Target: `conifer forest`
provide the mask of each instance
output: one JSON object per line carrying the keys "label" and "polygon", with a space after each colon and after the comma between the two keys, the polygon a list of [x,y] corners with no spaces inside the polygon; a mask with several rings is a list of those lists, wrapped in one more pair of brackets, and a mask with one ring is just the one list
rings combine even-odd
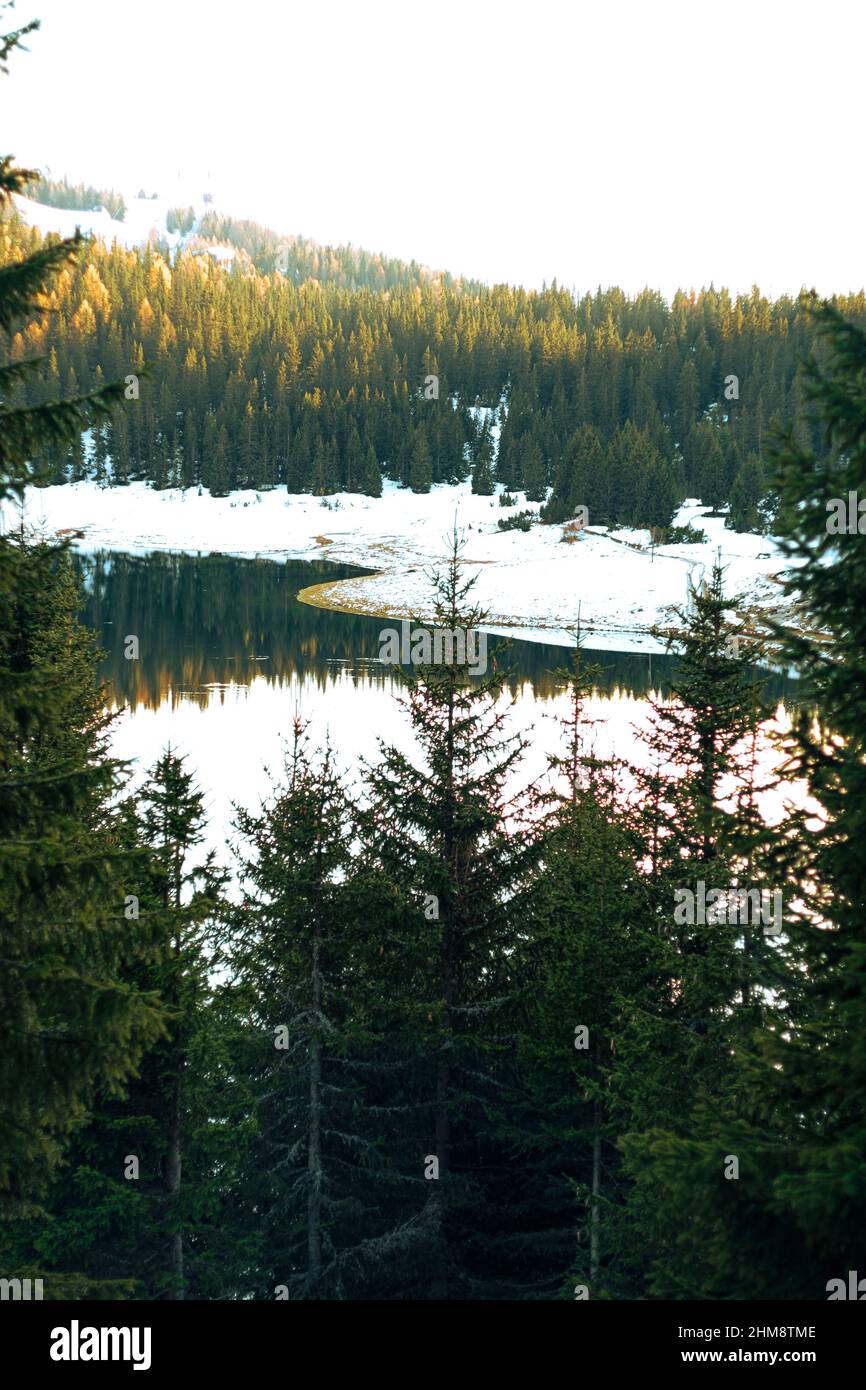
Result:
{"label": "conifer forest", "polygon": [[[133,1303],[579,1302],[689,1305],[814,1303],[866,1297],[866,1023],[866,298],[863,288],[568,288],[559,280],[524,286],[295,233],[313,214],[290,200],[284,226],[196,188],[168,197],[129,141],[124,184],[102,156],[58,172],[37,166],[16,125],[0,156],[0,1283],[3,1298],[114,1305],[110,1321],[143,1320]],[[21,1],[1,4],[0,85],[68,120],[27,66],[58,42]],[[262,539],[229,546],[206,527],[253,507]],[[478,184],[506,220],[522,194],[488,151],[498,176]],[[650,621],[628,614],[669,573],[678,588]],[[616,584],[623,604],[607,635],[596,611]],[[293,179],[292,145],[281,145],[271,192]],[[772,557],[772,574],[744,597],[739,579]],[[447,176],[430,175],[429,201],[448,207]],[[554,590],[572,620],[542,620]],[[784,1322],[740,1307],[726,1322]],[[158,539],[184,508],[180,543]]]}

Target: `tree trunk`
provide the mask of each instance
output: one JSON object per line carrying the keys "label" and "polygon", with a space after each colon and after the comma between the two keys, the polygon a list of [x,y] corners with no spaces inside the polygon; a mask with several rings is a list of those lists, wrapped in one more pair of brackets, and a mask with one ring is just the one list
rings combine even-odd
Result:
{"label": "tree trunk", "polygon": [[[168,1199],[169,1214],[176,1220],[181,1181],[181,1116],[182,1108],[181,1093],[182,1081],[179,1067],[174,1087],[168,1137],[168,1146],[164,1164],[164,1184]],[[169,1263],[171,1278],[170,1300],[181,1300],[185,1299],[183,1238],[181,1230],[174,1230],[170,1238]]]}
{"label": "tree trunk", "polygon": [[[438,1062],[436,1080],[435,1126],[435,1154],[438,1160],[438,1179],[432,1180],[428,1201],[434,1212],[435,1252],[431,1283],[431,1298],[440,1300],[448,1298],[448,1286],[444,1237],[445,1194],[440,1184],[447,1180],[450,1156],[450,1122],[449,1107],[451,1083],[451,1068],[446,1054]],[[441,982],[445,1008],[443,1044],[447,1046],[452,1027],[451,1007],[452,997],[448,934],[447,924],[443,949]]]}
{"label": "tree trunk", "polygon": [[599,1268],[599,1230],[600,1212],[598,1199],[601,1191],[601,1164],[602,1142],[599,1107],[597,1100],[594,1104],[594,1122],[592,1160],[592,1203],[590,1219],[590,1290],[593,1291]]}
{"label": "tree trunk", "polygon": [[314,929],[312,973],[312,997],[314,1028],[310,1044],[308,1163],[308,1278],[311,1291],[315,1291],[321,1276],[322,1260],[321,1205],[321,1103],[322,1051],[320,1020],[322,1002],[320,960],[321,935],[318,921]]}

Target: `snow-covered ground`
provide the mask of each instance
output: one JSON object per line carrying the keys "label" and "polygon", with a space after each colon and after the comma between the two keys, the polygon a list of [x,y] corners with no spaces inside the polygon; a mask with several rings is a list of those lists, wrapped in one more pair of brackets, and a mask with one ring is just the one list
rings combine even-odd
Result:
{"label": "snow-covered ground", "polygon": [[[76,546],[85,550],[221,552],[242,556],[324,558],[375,570],[375,574],[319,585],[302,592],[306,602],[353,612],[422,619],[430,615],[430,570],[443,561],[455,523],[465,538],[463,558],[468,571],[478,576],[472,597],[487,613],[489,630],[520,630],[520,637],[566,644],[578,618],[593,648],[658,652],[665,642],[647,630],[671,626],[671,607],[685,604],[690,573],[695,582],[709,572],[719,550],[726,569],[726,591],[742,595],[749,607],[779,610],[780,590],[774,578],[786,565],[771,537],[733,533],[696,502],[686,502],[675,519],[678,526],[691,522],[706,533],[705,543],[650,548],[647,531],[597,532],[591,525],[581,539],[565,544],[561,525],[536,525],[529,532],[497,530],[497,520],[532,506],[518,493],[516,507],[502,508],[497,498],[474,497],[468,483],[437,487],[421,496],[386,482],[380,500],[346,493],[325,499],[287,494],[284,488],[214,498],[196,489],[157,491],[142,483],[108,489],[90,482],[29,490],[24,504],[25,524],[49,536],[65,529],[81,533]],[[19,507],[8,503],[0,514],[4,528],[20,525]]]}
{"label": "snow-covered ground", "polygon": [[[498,499],[473,496],[468,483],[438,487],[420,496],[386,482],[381,500],[343,494],[325,500],[287,494],[283,488],[264,493],[241,492],[219,499],[195,491],[156,491],[142,483],[106,489],[90,482],[28,491],[25,506],[27,524],[50,535],[67,529],[83,533],[77,544],[84,549],[214,551],[249,556],[325,558],[368,568],[375,574],[311,587],[302,594],[306,601],[328,607],[391,617],[430,617],[430,569],[443,560],[454,524],[465,534],[464,562],[477,577],[472,599],[489,613],[489,630],[520,630],[521,637],[570,644],[569,632],[579,621],[594,647],[623,650],[662,651],[665,641],[648,630],[671,626],[671,608],[686,603],[688,582],[709,571],[720,548],[728,592],[741,594],[750,607],[778,610],[781,591],[773,578],[785,565],[772,538],[735,534],[694,501],[684,504],[674,521],[681,526],[690,521],[707,534],[704,544],[650,548],[648,532],[606,532],[592,528],[572,543],[564,543],[562,526],[534,526],[529,532],[497,530],[497,521],[519,509],[539,510],[518,494],[516,508],[501,508]],[[203,199],[180,188],[159,199],[129,198],[124,222],[114,221],[104,209],[88,212],[51,208],[20,196],[14,200],[23,218],[32,225],[69,236],[76,228],[132,248],[158,235],[174,251],[189,240],[165,227],[170,207],[192,205],[199,219],[208,208]],[[494,451],[498,448],[499,407],[475,407],[476,423],[489,422]],[[7,506],[0,519],[3,526],[19,525],[18,507]],[[211,254],[235,255],[232,248],[210,247]]]}
{"label": "snow-covered ground", "polygon": [[[190,246],[200,246],[196,230],[202,216],[211,209],[200,198],[191,200],[179,194],[182,199],[129,197],[126,201],[126,212],[122,221],[113,218],[105,208],[87,210],[58,208],[40,203],[21,195],[15,195],[13,201],[20,216],[27,225],[38,228],[44,235],[51,232],[70,238],[78,227],[84,235],[91,235],[110,245],[115,242],[127,249],[143,246],[155,239],[165,243],[173,255],[179,249]],[[196,220],[193,230],[187,234],[167,230],[167,215],[173,206],[192,206]],[[203,248],[216,260],[228,267],[237,255],[235,248],[221,243]]]}
{"label": "snow-covered ground", "polygon": [[129,249],[147,243],[152,233],[174,246],[180,239],[180,234],[167,232],[166,217],[169,205],[165,199],[159,200],[130,198],[123,222],[113,218],[105,208],[90,210],[56,208],[17,194],[13,200],[16,208],[23,221],[45,233],[54,232],[67,237],[73,235],[77,226],[84,233],[97,237],[110,246],[115,241]]}

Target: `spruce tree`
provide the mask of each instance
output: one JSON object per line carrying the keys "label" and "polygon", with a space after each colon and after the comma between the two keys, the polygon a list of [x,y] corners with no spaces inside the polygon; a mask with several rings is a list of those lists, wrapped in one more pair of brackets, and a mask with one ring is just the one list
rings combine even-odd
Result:
{"label": "spruce tree", "polygon": [[376,1021],[369,969],[373,904],[355,889],[352,861],[353,818],[349,798],[328,751],[315,758],[310,754],[300,720],[296,718],[283,781],[257,815],[239,808],[236,825],[245,843],[241,851],[243,900],[236,916],[230,955],[236,1014],[248,1023],[239,1035],[237,1055],[256,1128],[238,1200],[257,1233],[255,1292],[259,1298],[337,1298],[360,1296],[375,1282],[387,1245],[389,1179],[380,1137],[381,1121],[371,1106],[368,1088]]}
{"label": "spruce tree", "polygon": [[733,481],[730,496],[730,510],[725,524],[737,531],[760,532],[765,529],[765,523],[760,510],[760,505],[766,494],[766,488],[760,459],[754,455],[749,455],[739,469]]}
{"label": "spruce tree", "polygon": [[67,555],[53,546],[18,544],[6,537],[0,550],[0,573],[15,580],[15,598],[4,594],[3,644],[0,650],[0,727],[3,749],[0,770],[0,898],[4,934],[2,1087],[5,1113],[0,1184],[20,1197],[30,1178],[41,1180],[62,1151],[61,1140],[83,1122],[87,1100],[99,1083],[116,1089],[134,1070],[143,1045],[159,1032],[160,1009],[152,998],[123,980],[125,965],[151,950],[149,923],[133,931],[125,914],[127,896],[136,895],[143,868],[121,845],[113,804],[123,769],[107,753],[108,718],[96,680],[97,654],[94,639],[77,621],[78,593]]}
{"label": "spruce tree", "polygon": [[630,1083],[618,1075],[636,1010],[658,1010],[664,1001],[663,951],[646,909],[636,843],[622,816],[623,790],[617,786],[617,766],[594,755],[594,728],[585,711],[599,670],[582,662],[579,632],[571,671],[557,672],[569,695],[562,751],[549,759],[553,784],[536,794],[536,811],[541,827],[541,861],[517,948],[515,974],[520,986],[515,1028],[518,1039],[517,1081],[505,1112],[502,1140],[517,1156],[508,1239],[502,1242],[499,1265],[512,1276],[511,1296],[574,1299],[576,1287],[592,1298],[631,1296],[635,1286],[627,1241],[622,1239],[626,1182],[617,1148],[619,1112],[612,1102]]}
{"label": "spruce tree", "polygon": [[429,492],[432,484],[432,468],[426,431],[422,425],[415,432],[409,475],[410,485],[413,492],[421,494]]}
{"label": "spruce tree", "polygon": [[[13,1210],[22,1211],[61,1157],[66,1139],[84,1121],[90,1099],[100,1084],[118,1090],[135,1069],[141,1051],[161,1030],[161,1011],[155,1001],[122,981],[123,967],[149,949],[146,927],[136,936],[124,916],[124,891],[132,891],[137,871],[120,847],[113,803],[123,771],[107,754],[108,722],[98,681],[96,644],[77,619],[79,600],[65,548],[7,535],[0,538],[0,926],[5,964],[0,977],[0,1098],[4,1115],[0,1144],[0,1199]],[[71,444],[89,420],[100,417],[123,395],[123,383],[62,401],[20,406],[13,395],[33,367],[21,360],[0,365],[0,500],[19,497],[37,475],[30,462],[51,447]],[[39,296],[82,254],[80,236],[41,249],[0,269],[0,327],[5,331],[38,308]],[[34,176],[5,157],[0,162],[0,203],[6,205]],[[29,28],[0,39],[0,65],[8,58]]]}
{"label": "spruce tree", "polygon": [[149,1093],[148,1105],[160,1147],[159,1166],[163,1196],[163,1225],[166,1231],[165,1284],[168,1298],[183,1299],[185,1291],[184,1252],[181,1176],[184,1149],[193,1123],[206,1123],[206,1116],[195,1114],[195,1090],[189,1059],[196,1054],[206,1019],[208,957],[214,955],[213,917],[219,913],[226,874],[218,868],[212,849],[198,865],[194,858],[205,833],[204,797],[181,759],[169,749],[157,762],[139,795],[141,838],[150,851],[152,913],[160,936],[160,960],[149,983],[169,1010],[168,1037],[148,1056],[144,1080]]}
{"label": "spruce tree", "polygon": [[494,450],[489,421],[486,417],[473,452],[473,460],[471,489],[474,494],[488,496],[494,493],[494,470],[493,466]]}
{"label": "spruce tree", "polygon": [[527,500],[541,502],[545,501],[547,489],[547,471],[542,450],[537,440],[532,436],[527,436],[524,441],[522,452],[521,481]]}
{"label": "spruce tree", "polygon": [[[866,572],[862,533],[835,531],[830,523],[840,505],[866,498],[866,334],[829,303],[813,306],[825,352],[805,365],[805,391],[824,430],[824,452],[817,456],[798,442],[793,431],[778,431],[772,448],[773,482],[781,497],[778,521],[786,554],[793,562],[785,587],[798,604],[797,627],[771,623],[771,635],[802,678],[802,697],[789,732],[782,736],[783,776],[802,781],[812,805],[789,807],[783,827],[764,826],[760,849],[793,906],[786,915],[785,940],[793,958],[788,980],[779,991],[784,1007],[781,1018],[757,1035],[738,1059],[742,1077],[737,1107],[706,1119],[706,1130],[738,1130],[743,1166],[737,1201],[724,1203],[706,1180],[706,1167],[692,1168],[692,1203],[706,1214],[701,1230],[708,1230],[706,1289],[728,1288],[728,1296],[822,1299],[836,1295],[852,1269],[862,1273],[861,1233],[866,1215],[866,1073],[862,1043],[866,1028],[866,960],[862,927],[866,905],[866,872],[861,851],[866,813],[866,671]],[[668,1178],[677,1160],[669,1155]]]}
{"label": "spruce tree", "polygon": [[382,496],[382,480],[381,471],[372,444],[367,446],[364,458],[363,472],[361,484],[361,489],[365,495],[375,497]]}
{"label": "spruce tree", "polygon": [[[369,768],[360,828],[370,862],[383,874],[402,915],[396,939],[383,948],[382,983],[396,1014],[389,1034],[404,1068],[399,1097],[405,1114],[398,1157],[401,1170],[424,1195],[418,1218],[413,1297],[479,1297],[495,1274],[493,1247],[507,1218],[495,1189],[502,1159],[485,1114],[499,1094],[498,1079],[509,1055],[508,1003],[513,988],[511,950],[537,844],[509,782],[517,772],[525,740],[506,731],[508,707],[495,659],[488,654],[487,669],[471,680],[455,646],[435,661],[435,648],[424,652],[422,631],[415,664],[403,671],[404,699],[419,751],[415,760],[391,745],[382,745],[379,760]],[[434,577],[434,626],[455,635],[476,631],[484,616],[468,599],[474,581],[462,577],[459,538],[455,535],[446,571]]]}
{"label": "spruce tree", "polygon": [[217,1175],[224,1158],[220,1120],[224,1107],[211,1081],[218,1044],[207,970],[218,962],[215,922],[220,913],[224,873],[217,868],[211,851],[196,863],[205,828],[202,798],[182,760],[169,750],[157,761],[136,798],[121,806],[120,842],[138,851],[137,893],[127,930],[135,933],[146,923],[152,946],[148,958],[131,966],[126,983],[160,1001],[165,1011],[164,1036],[142,1056],[136,1073],[119,1096],[105,1089],[96,1095],[87,1126],[74,1136],[64,1166],[45,1197],[51,1222],[30,1232],[30,1254],[49,1279],[87,1278],[108,1297],[116,1287],[136,1297],[182,1299],[191,1285],[193,1296],[200,1296],[213,1282],[208,1260],[219,1203]]}
{"label": "spruce tree", "polygon": [[637,1015],[622,1057],[629,1083],[614,1094],[627,1172],[634,1185],[626,1205],[633,1255],[646,1266],[648,1291],[655,1297],[731,1296],[713,1266],[719,1208],[730,1215],[744,1190],[730,1161],[747,1163],[738,1116],[746,1091],[745,1060],[757,1032],[778,1026],[782,996],[790,987],[789,950],[783,934],[767,936],[764,914],[777,905],[769,858],[760,852],[758,796],[767,781],[759,769],[760,727],[767,714],[729,614],[736,617],[737,603],[724,595],[722,569],[717,563],[709,582],[693,595],[691,610],[680,614],[679,659],[670,702],[656,702],[646,741],[649,763],[635,772],[640,796],[634,821],[645,850],[647,910],[664,954],[665,997],[660,1005]]}

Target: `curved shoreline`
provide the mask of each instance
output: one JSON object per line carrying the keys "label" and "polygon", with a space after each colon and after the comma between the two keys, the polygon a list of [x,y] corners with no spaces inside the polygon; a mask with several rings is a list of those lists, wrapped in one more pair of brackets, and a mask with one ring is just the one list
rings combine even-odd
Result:
{"label": "curved shoreline", "polygon": [[[296,593],[297,600],[313,607],[354,616],[387,619],[394,621],[433,621],[419,618],[418,614],[407,609],[397,610],[391,605],[363,608],[332,600],[328,592],[341,585],[363,582],[393,574],[388,570],[371,572],[348,579],[330,580],[304,587]],[[663,654],[668,637],[675,635],[675,628],[629,626],[620,628],[615,623],[607,622],[602,625],[586,622],[582,626],[588,638],[594,635],[609,641],[618,637],[644,642],[641,648],[625,645],[615,650],[642,650],[650,654]],[[551,634],[535,639],[548,641],[550,645],[567,647],[573,645],[572,638],[565,642],[566,630],[562,625],[545,624],[541,621],[519,620],[512,617],[506,619],[494,617],[480,626],[485,630],[521,640],[521,633]],[[647,639],[657,645],[653,648],[647,647]],[[522,640],[533,640],[524,636]]]}
{"label": "curved shoreline", "polygon": [[327,598],[326,591],[334,588],[339,584],[361,582],[386,575],[389,571],[369,571],[366,573],[349,579],[329,580],[307,586],[296,593],[297,600],[313,607],[355,616],[384,617],[399,617],[400,615],[391,613],[384,610],[380,613],[349,606],[331,601]]}
{"label": "curved shoreline", "polygon": [[[602,624],[587,622],[581,625],[588,647],[593,650],[593,637],[597,638],[596,650],[611,650],[651,655],[663,655],[668,652],[670,642],[681,635],[681,629],[671,624],[621,627],[610,621]],[[323,581],[303,588],[296,593],[297,600],[309,606],[353,616],[395,621],[433,622],[407,609],[396,609],[390,604],[364,608],[332,600],[329,592],[337,587],[393,575],[397,571],[385,570],[371,571],[346,579]],[[505,620],[494,617],[479,626],[491,634],[517,640],[545,642],[551,646],[573,647],[573,635],[561,626],[511,618]],[[684,557],[680,557],[689,567],[689,574],[697,562]],[[742,635],[757,635],[746,629]]]}
{"label": "curved shoreline", "polygon": [[[35,534],[75,531],[77,548],[116,550],[145,554],[153,550],[223,554],[280,561],[325,559],[341,566],[343,575],[303,585],[297,598],[306,605],[387,623],[407,618],[429,625],[433,598],[420,573],[441,559],[457,507],[469,549],[463,561],[478,568],[477,602],[487,615],[484,628],[523,640],[570,647],[578,620],[588,643],[598,650],[661,652],[678,632],[677,610],[688,596],[687,580],[723,552],[730,590],[746,599],[744,618],[778,610],[781,596],[772,583],[784,566],[773,539],[724,531],[724,521],[691,499],[676,513],[679,524],[701,523],[704,542],[648,549],[644,532],[613,534],[586,527],[582,545],[565,545],[557,527],[533,527],[528,534],[501,534],[492,500],[472,495],[468,484],[435,487],[421,497],[388,483],[378,501],[347,493],[330,500],[286,493],[285,488],[215,498],[175,489],[155,491],[138,482],[123,488],[99,488],[93,481],[27,489],[25,517]],[[1,507],[0,520],[17,526],[21,518]]]}

